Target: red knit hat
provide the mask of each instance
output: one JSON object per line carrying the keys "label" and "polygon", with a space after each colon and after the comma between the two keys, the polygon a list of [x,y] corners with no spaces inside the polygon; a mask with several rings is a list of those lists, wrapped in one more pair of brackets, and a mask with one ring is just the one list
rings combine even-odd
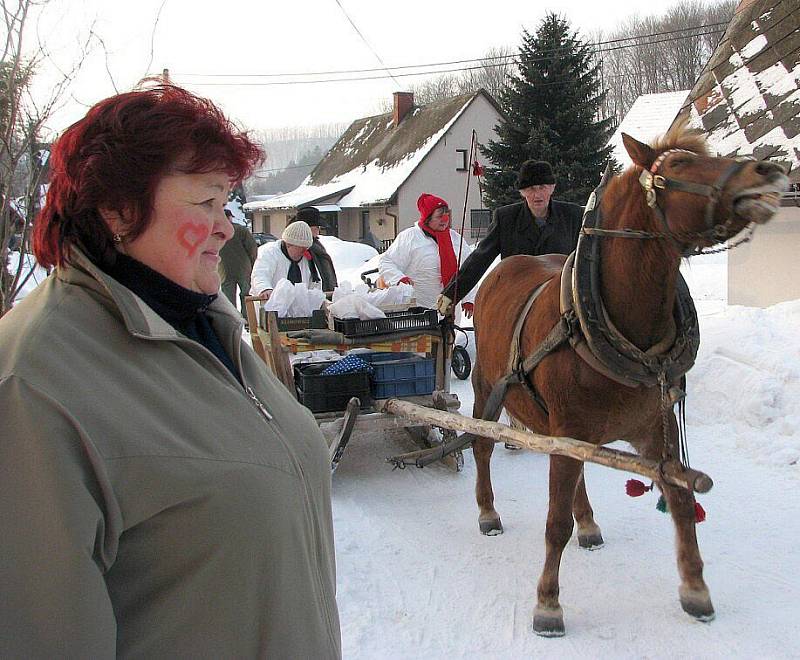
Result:
{"label": "red knit hat", "polygon": [[417,204],[421,220],[427,220],[437,208],[449,206],[446,201],[434,195],[426,193],[422,193],[418,199]]}

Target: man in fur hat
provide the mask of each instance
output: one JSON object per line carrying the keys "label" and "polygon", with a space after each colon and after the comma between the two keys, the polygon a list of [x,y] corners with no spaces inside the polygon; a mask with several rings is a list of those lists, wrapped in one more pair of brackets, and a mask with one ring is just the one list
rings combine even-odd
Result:
{"label": "man in fur hat", "polygon": [[518,174],[516,186],[524,201],[496,208],[490,230],[473,252],[463,263],[457,276],[457,293],[455,276],[437,299],[437,308],[443,314],[476,285],[498,255],[502,258],[514,255],[570,254],[575,249],[582,221],[583,207],[567,202],[550,199],[555,187],[555,178],[550,164],[545,161],[528,160],[524,162]]}

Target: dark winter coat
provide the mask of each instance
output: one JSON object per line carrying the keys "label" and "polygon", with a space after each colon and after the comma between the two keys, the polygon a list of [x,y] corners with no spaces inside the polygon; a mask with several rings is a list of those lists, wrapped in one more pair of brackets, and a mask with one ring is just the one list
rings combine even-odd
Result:
{"label": "dark winter coat", "polygon": [[312,256],[314,264],[322,280],[322,290],[326,292],[333,291],[338,285],[337,277],[332,259],[319,239],[315,238],[312,245],[309,250]]}
{"label": "dark winter coat", "polygon": [[248,228],[237,223],[233,223],[234,234],[231,238],[220,250],[220,264],[219,271],[222,282],[231,281],[238,282],[242,281],[249,282],[251,272],[257,256],[257,244],[252,234]]}
{"label": "dark winter coat", "polygon": [[[551,200],[546,224],[541,229],[536,223],[525,200],[513,204],[500,207],[496,210],[488,232],[471,255],[464,261],[458,274],[458,301],[476,285],[498,255],[503,259],[513,255],[569,254],[575,249],[582,221],[583,207],[569,202]],[[442,293],[449,298],[455,299],[455,277]]]}

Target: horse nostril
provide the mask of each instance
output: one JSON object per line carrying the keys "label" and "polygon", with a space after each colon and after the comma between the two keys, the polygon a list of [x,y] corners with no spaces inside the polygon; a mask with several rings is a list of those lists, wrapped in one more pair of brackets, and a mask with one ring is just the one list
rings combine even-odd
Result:
{"label": "horse nostril", "polygon": [[761,161],[756,164],[755,170],[758,175],[766,176],[775,173],[784,173],[783,168],[779,165],[775,163],[767,161]]}

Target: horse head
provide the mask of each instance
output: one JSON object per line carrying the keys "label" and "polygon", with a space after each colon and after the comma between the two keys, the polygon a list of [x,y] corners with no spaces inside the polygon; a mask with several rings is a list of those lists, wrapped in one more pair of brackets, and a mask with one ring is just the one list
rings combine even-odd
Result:
{"label": "horse head", "polygon": [[681,254],[685,255],[730,239],[752,223],[765,224],[779,208],[781,193],[788,188],[789,181],[782,167],[767,161],[714,157],[709,154],[703,138],[679,124],[651,147],[626,134],[622,135],[624,145],[634,164],[642,169],[639,180],[644,190],[646,200],[661,224],[661,228],[673,240]]}

